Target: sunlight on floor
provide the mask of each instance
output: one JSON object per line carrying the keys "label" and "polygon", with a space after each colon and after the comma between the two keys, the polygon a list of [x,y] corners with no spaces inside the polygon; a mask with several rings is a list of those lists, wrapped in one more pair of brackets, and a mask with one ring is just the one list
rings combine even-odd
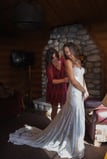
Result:
{"label": "sunlight on floor", "polygon": [[96,131],[95,140],[99,142],[107,142],[107,125],[96,125]]}
{"label": "sunlight on floor", "polygon": [[104,159],[107,159],[107,151],[104,157]]}

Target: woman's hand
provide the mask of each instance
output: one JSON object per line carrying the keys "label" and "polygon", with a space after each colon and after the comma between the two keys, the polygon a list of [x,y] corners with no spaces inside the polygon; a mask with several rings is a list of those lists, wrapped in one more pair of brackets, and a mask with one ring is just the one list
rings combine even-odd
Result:
{"label": "woman's hand", "polygon": [[68,77],[65,77],[64,79],[64,83],[68,83]]}
{"label": "woman's hand", "polygon": [[89,96],[89,95],[88,91],[85,91],[84,95],[83,96],[85,101]]}

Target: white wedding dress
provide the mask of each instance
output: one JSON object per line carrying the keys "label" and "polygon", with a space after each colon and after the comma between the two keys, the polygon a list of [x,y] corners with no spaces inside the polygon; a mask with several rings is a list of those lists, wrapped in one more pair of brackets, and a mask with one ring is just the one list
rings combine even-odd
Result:
{"label": "white wedding dress", "polygon": [[[70,158],[75,159],[79,158],[81,159],[84,155],[84,143],[85,123],[84,104],[84,100],[81,92],[77,89],[70,83],[68,89],[66,102],[62,109],[51,122],[48,127],[47,127],[43,130],[41,130],[35,127],[30,126],[26,126],[17,130],[9,135],[9,142],[20,145],[28,145],[37,148],[42,148],[51,151],[56,151],[61,158]],[[83,85],[83,80],[84,68],[74,67],[73,69],[75,78]]]}

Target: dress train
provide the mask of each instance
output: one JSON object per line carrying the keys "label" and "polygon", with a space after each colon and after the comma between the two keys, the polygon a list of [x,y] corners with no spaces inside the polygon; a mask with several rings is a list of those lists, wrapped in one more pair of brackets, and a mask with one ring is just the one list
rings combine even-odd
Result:
{"label": "dress train", "polygon": [[[61,158],[65,158],[80,159],[84,156],[84,141],[85,127],[85,123],[84,104],[84,100],[82,96],[82,93],[70,84],[69,85],[67,93],[67,97],[66,102],[61,110],[47,127],[43,130],[41,130],[35,127],[27,125],[25,125],[25,127],[19,129],[9,135],[9,142],[11,142],[18,145],[28,145],[37,148],[41,148],[45,149],[49,151],[56,151]],[[83,83],[83,73],[84,73],[83,69],[77,68],[77,66],[74,70],[75,77],[82,85]]]}

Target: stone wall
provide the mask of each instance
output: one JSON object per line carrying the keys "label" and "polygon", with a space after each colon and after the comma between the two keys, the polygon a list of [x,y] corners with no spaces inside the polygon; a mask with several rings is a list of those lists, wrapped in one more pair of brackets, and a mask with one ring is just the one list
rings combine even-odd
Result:
{"label": "stone wall", "polygon": [[45,62],[44,60],[46,52],[49,47],[53,47],[57,49],[60,53],[61,54],[63,54],[62,49],[64,43],[69,42],[73,42],[79,46],[81,53],[81,57],[84,57],[84,66],[86,70],[85,77],[85,78],[87,85],[89,91],[90,97],[95,98],[102,98],[103,87],[102,64],[102,59],[100,51],[93,40],[90,36],[86,29],[80,24],[73,24],[75,25],[70,25],[56,28],[51,31],[50,38],[49,38],[47,46],[44,48],[42,62],[42,96],[44,99],[46,92],[46,85],[47,81],[45,69]]}

